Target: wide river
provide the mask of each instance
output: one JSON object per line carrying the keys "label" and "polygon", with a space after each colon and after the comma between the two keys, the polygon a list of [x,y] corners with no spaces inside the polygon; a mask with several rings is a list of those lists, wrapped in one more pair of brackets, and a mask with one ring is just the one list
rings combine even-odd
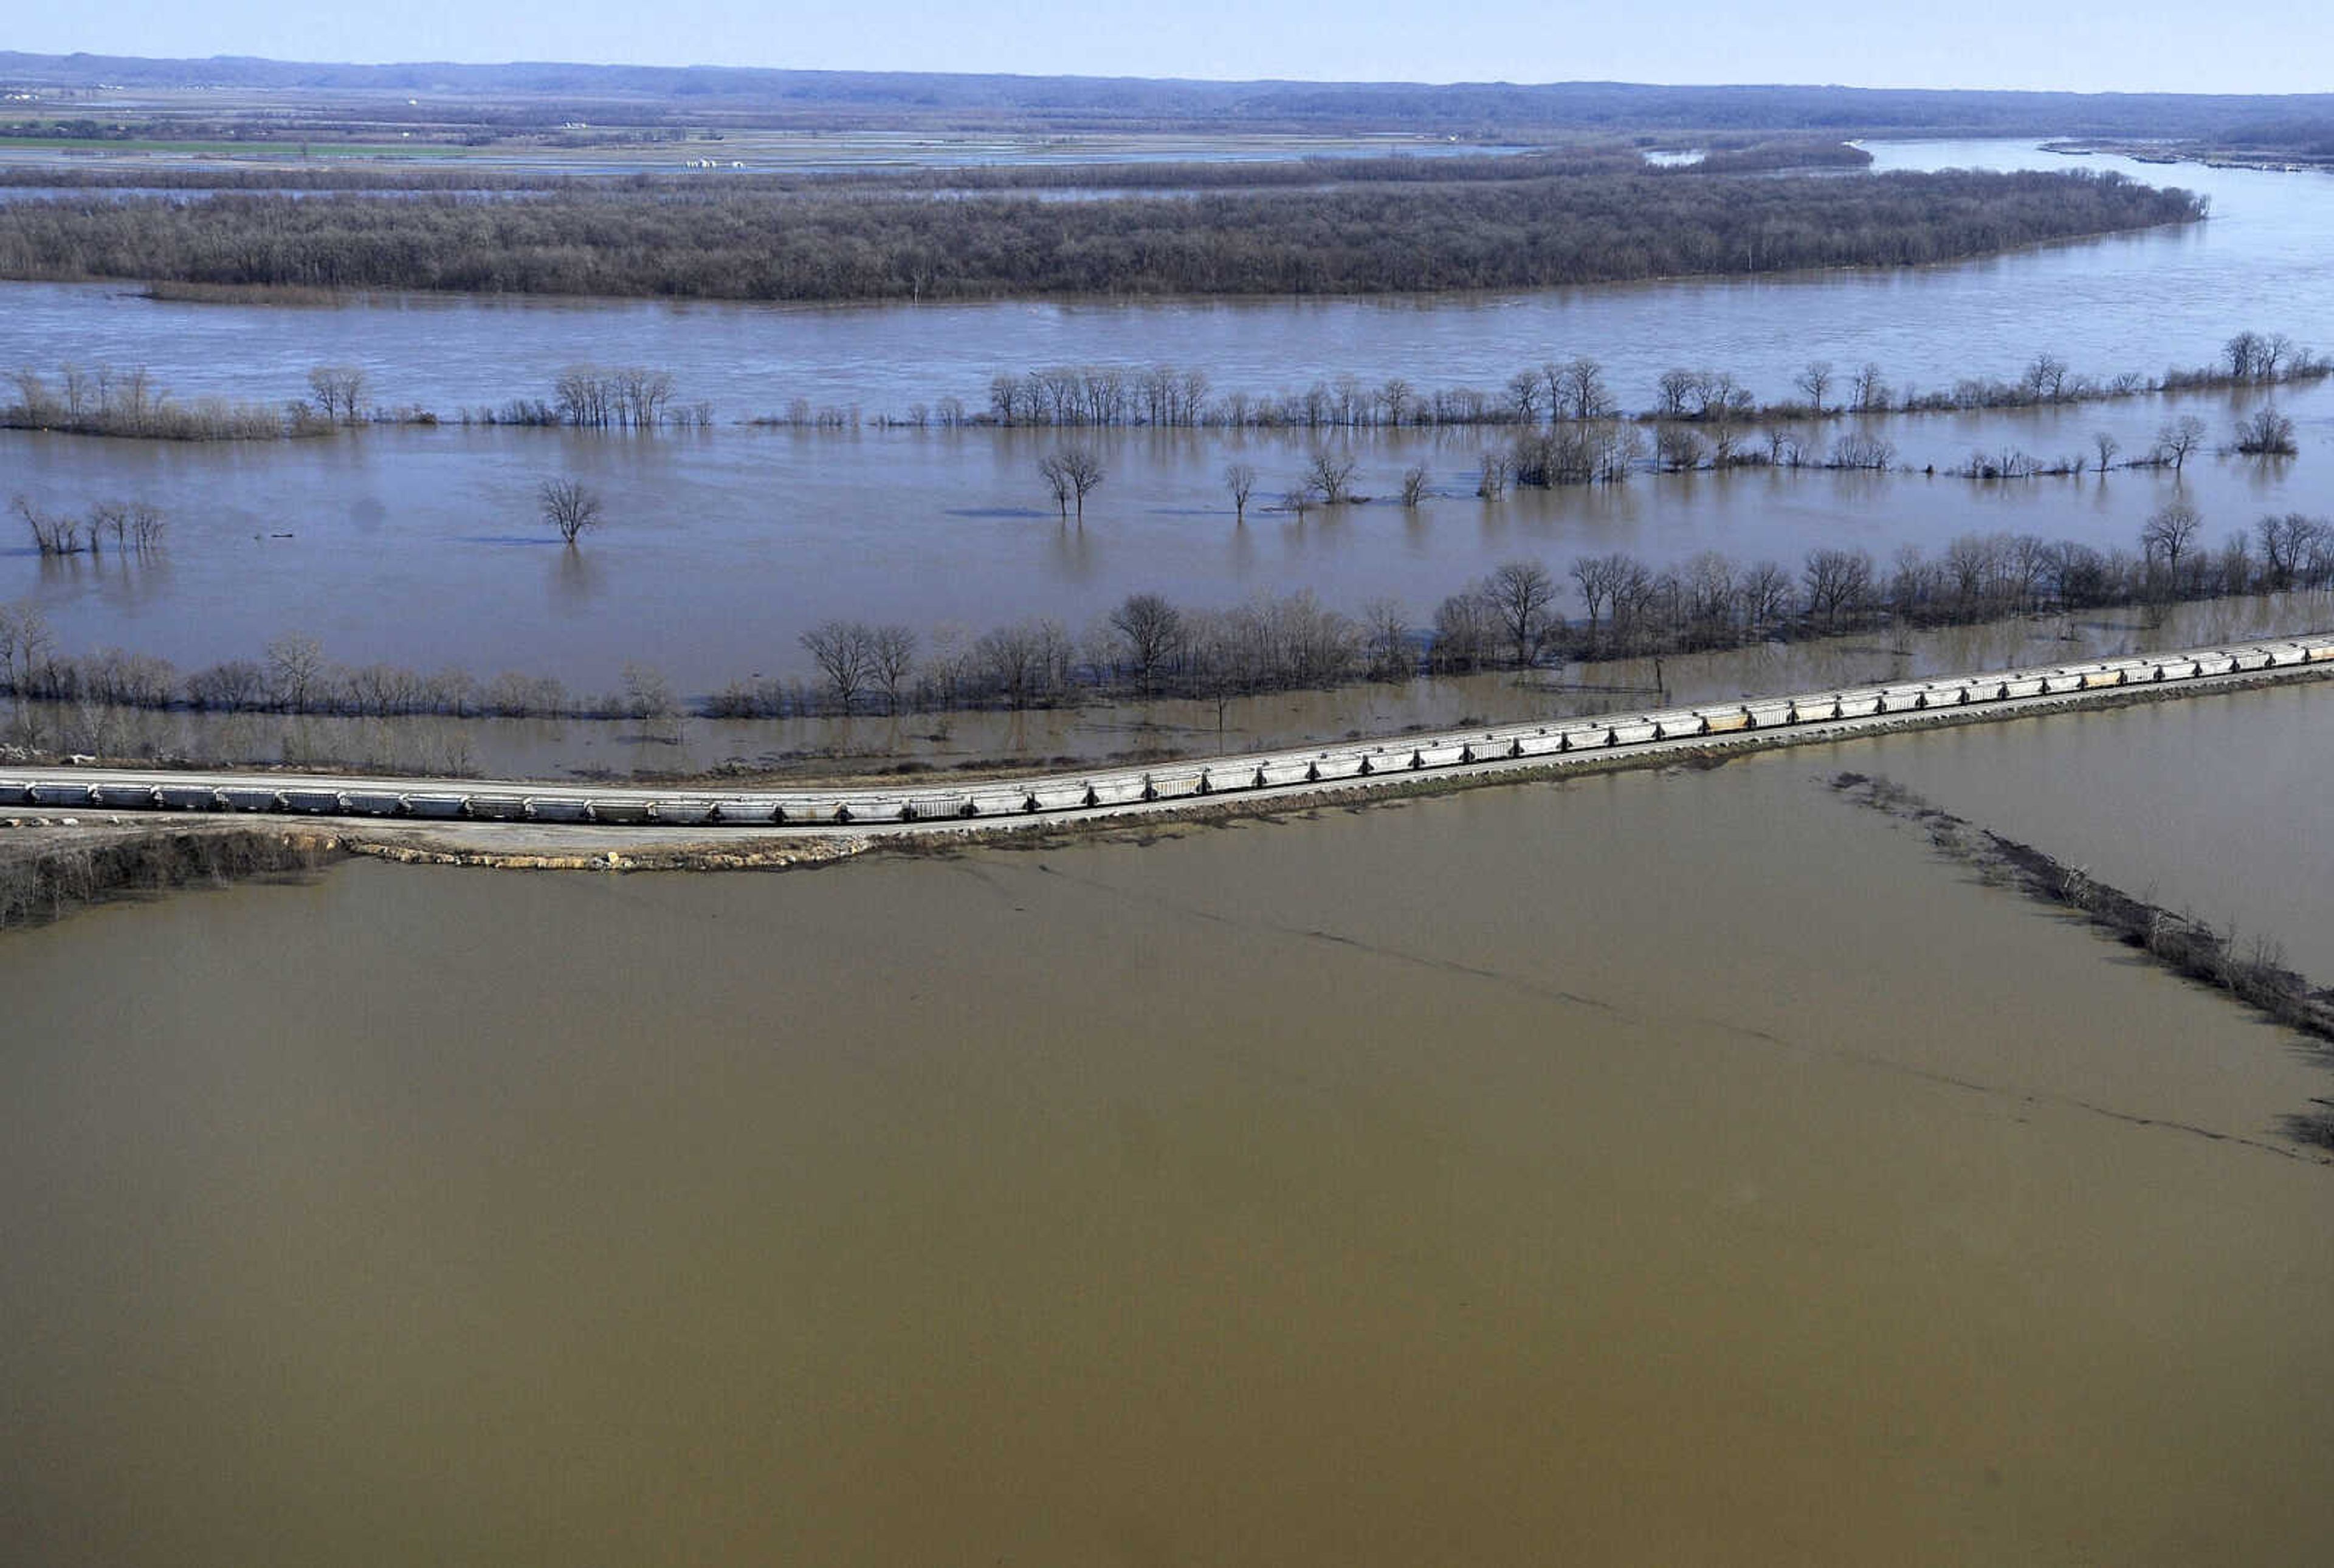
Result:
{"label": "wide river", "polygon": [[[2323,896],[2329,825],[2300,785],[2334,762],[2317,688],[1755,757],[1716,771],[1614,775],[1132,840],[718,878],[463,873],[359,863],[313,880],[110,909],[1,942],[0,1177],[9,1268],[0,1279],[0,1512],[21,1560],[48,1564],[379,1563],[1809,1563],[2312,1562],[2334,1548],[2326,1380],[2334,1360],[2333,1171],[2280,1130],[2333,1085],[2321,1053],[1945,862],[1913,830],[1840,801],[1820,781],[1838,767],[1891,774],[1982,817],[2001,765],[2129,819],[2123,774],[2188,780],[2135,824],[2182,864],[2216,856]],[[2194,763],[2204,746],[2251,758],[2289,792],[2247,834],[2195,832],[2260,803]]]}
{"label": "wide river", "polygon": [[[1503,561],[1626,550],[1665,566],[1705,549],[1793,563],[1815,545],[1895,550],[1997,528],[2129,549],[2148,513],[2176,497],[2203,508],[2212,541],[2271,510],[2334,513],[2334,388],[2280,397],[2300,426],[2301,457],[2274,463],[2203,455],[2186,467],[1991,485],[1932,474],[1741,473],[1638,479],[1616,490],[1519,493],[1489,505],[1474,496],[1477,456],[1504,431],[1374,435],[1349,444],[1369,505],[1296,517],[1259,510],[1237,528],[1219,476],[1228,462],[1253,464],[1268,502],[1297,481],[1312,443],[1303,437],[1132,430],[1097,439],[1108,473],[1082,528],[1060,525],[1035,471],[1057,438],[1041,431],[716,429],[640,439],[516,429],[385,429],[301,443],[194,447],[0,432],[0,491],[71,511],[112,496],[151,499],[172,517],[168,549],[147,562],[42,562],[20,536],[0,542],[0,599],[41,604],[70,649],[124,645],[189,666],[252,656],[280,632],[312,632],[335,659],[553,675],[597,691],[638,660],[695,693],[753,676],[805,673],[800,632],[829,615],[902,622],[931,637],[1045,614],[1078,631],[1132,591],[1210,607],[1306,587],[1348,613],[1384,595],[1425,622],[1441,599]],[[153,303],[115,286],[0,285],[0,364],[144,363],[181,397],[295,398],[317,362],[362,363],[380,400],[454,409],[546,391],[560,367],[579,359],[670,366],[684,399],[709,399],[724,422],[781,408],[796,396],[890,414],[951,394],[979,405],[992,371],[1066,361],[1197,366],[1222,390],[1279,391],[1339,375],[1496,387],[1517,369],[1583,351],[1603,359],[1625,405],[1650,405],[1657,373],[1673,365],[1728,368],[1771,399],[1808,359],[1879,363],[1895,384],[1940,388],[1966,374],[2011,378],[2040,350],[2096,375],[2207,362],[2235,330],[2287,330],[2306,341],[2333,313],[2334,179],[2053,158],[2019,142],[1879,145],[1882,167],[2111,167],[2210,193],[2209,223],[1913,272],[1844,272],[1420,300],[1090,303],[837,309],[396,298],[320,309]],[[2225,444],[2245,399],[2148,399],[2019,414],[1886,419],[1879,428],[1915,469],[2018,448],[2049,459],[2086,455],[2100,429],[2137,456],[2168,418],[2193,412]],[[535,521],[535,486],[555,474],[584,477],[606,496],[607,526],[568,553]],[[1414,511],[1388,500],[1411,463],[1429,467],[1431,495]]]}

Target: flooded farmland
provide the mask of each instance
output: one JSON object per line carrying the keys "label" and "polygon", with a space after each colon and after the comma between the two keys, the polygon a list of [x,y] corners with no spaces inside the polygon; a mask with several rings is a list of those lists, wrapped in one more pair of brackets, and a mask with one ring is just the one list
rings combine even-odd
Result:
{"label": "flooded farmland", "polygon": [[[102,910],[8,942],[0,1149],[12,1193],[0,1493],[16,1540],[50,1563],[248,1560],[1159,1563],[1659,1560],[2124,1563],[2302,1559],[2334,1544],[2320,1372],[2334,1361],[2327,1169],[2277,1129],[2334,1079],[2283,1034],[1931,856],[1918,835],[1832,797],[1810,753],[1699,771],[1585,778],[1286,821],[766,878],[512,876],[352,865],[316,880]],[[1960,736],[1866,742],[1874,765],[1915,778]],[[2319,688],[2225,699],[2257,739]],[[2010,726],[2046,749],[2076,720]]]}
{"label": "flooded farmland", "polygon": [[[188,666],[249,657],[286,630],[318,636],[332,659],[522,671],[601,690],[631,661],[655,667],[688,693],[809,669],[799,635],[826,617],[900,622],[940,638],[1042,615],[1078,631],[1132,592],[1209,608],[1306,587],[1346,613],[1388,596],[1423,621],[1438,601],[1504,561],[1627,551],[1662,567],[1709,550],[1794,565],[1810,547],[1939,549],[1956,534],[2004,531],[2130,550],[2147,515],[2173,500],[2196,505],[2213,544],[2267,512],[2334,513],[2334,390],[2291,387],[2272,400],[2296,421],[2300,457],[2270,461],[2203,455],[2185,467],[1985,484],[1945,473],[1978,454],[2082,459],[2103,431],[2136,457],[2169,419],[2194,415],[2221,446],[2259,396],[2155,397],[2021,411],[1890,418],[1876,424],[1909,474],[1748,471],[1639,477],[1615,487],[1475,496],[1480,455],[1507,429],[1304,434],[1135,429],[1091,434],[1107,475],[1081,527],[1062,525],[1037,471],[1061,433],[1032,429],[742,429],[734,421],[805,400],[887,416],[951,395],[980,407],[992,373],[1055,363],[1175,364],[1204,371],[1217,391],[1278,392],[1337,377],[1497,387],[1518,369],[1583,352],[1600,358],[1624,406],[1649,407],[1659,373],[1676,365],[1725,369],[1772,399],[1808,358],[1880,365],[1892,386],[1940,389],[1967,376],[2012,378],[2039,351],[2097,376],[2205,363],[2236,330],[2290,330],[2306,344],[2334,306],[2319,239],[2334,221],[2334,182],[2319,176],[2133,165],[2093,162],[2208,191],[2215,216],[2193,228],[2050,247],[1952,267],[1572,289],[1493,298],[978,304],[843,310],[395,297],[332,308],[162,303],[104,285],[0,284],[0,359],[12,365],[145,364],[182,397],[299,398],[317,363],[359,364],[380,403],[457,409],[538,396],[578,357],[670,367],[681,401],[713,400],[719,427],[641,438],[531,429],[397,428],[297,442],[193,446],[0,431],[5,490],[63,511],[117,497],[150,500],[171,516],[168,551],[148,562],[43,561],[21,537],[0,540],[0,601],[32,601],[73,647],[126,646]],[[1324,438],[1350,448],[1365,505],[1293,515],[1270,508]],[[605,496],[607,525],[571,553],[536,519],[536,487],[549,476],[576,476]],[[1882,144],[1882,167],[2066,164],[2023,142]],[[1220,476],[1232,462],[1258,470],[1259,504],[1238,527]],[[1392,500],[1412,464],[1429,474],[1421,506]]]}
{"label": "flooded farmland", "polygon": [[[2330,1158],[2287,1124],[2334,1092],[2329,1053],[1933,854],[1918,831],[1837,799],[1829,774],[1875,773],[2152,899],[2275,941],[2326,983],[2334,688],[2318,683],[1303,814],[753,875],[504,874],[350,862],[311,879],[114,905],[0,940],[1,1531],[24,1562],[130,1568],[217,1563],[1280,1564],[2308,1562],[2334,1550]],[[844,310],[398,297],[318,309],[162,303],[110,286],[0,284],[0,361],[149,365],[181,395],[284,400],[320,361],[362,365],[381,401],[455,408],[541,393],[574,360],[665,365],[725,423],[646,438],[448,427],[199,447],[0,431],[0,490],[58,508],[135,495],[169,511],[168,548],[145,559],[47,560],[0,540],[0,603],[30,601],[74,652],[112,644],[199,665],[304,630],[334,659],[546,673],[593,689],[642,659],[688,692],[803,669],[798,633],[829,615],[973,630],[1028,614],[1080,626],[1133,590],[1210,606],[1307,587],[1342,611],[1386,594],[1415,616],[1497,563],[1625,549],[1656,563],[1924,544],[1997,528],[2127,550],[2156,506],[2195,504],[2210,548],[2266,511],[2334,512],[2334,388],[2281,390],[2301,455],[1991,485],[1916,472],[2013,447],[2057,458],[2194,413],[2218,443],[2252,399],[2191,396],[1882,422],[1909,472],[1644,475],[1617,490],[1472,495],[1485,431],[1356,437],[1362,507],[1231,523],[1223,465],[1292,480],[1311,443],[1298,435],[1115,431],[1084,528],[1064,528],[1035,479],[1048,432],[738,428],[798,398],[892,413],[1037,364],[1175,362],[1256,392],[1343,375],[1490,385],[1554,355],[1596,354],[1631,407],[1673,364],[1730,369],[1768,398],[1818,355],[1931,388],[2053,352],[2088,374],[2199,364],[2243,328],[2332,348],[2334,188],[2324,177],[2088,162],[2211,194],[2210,223],[1943,267],[1432,299],[1031,303]],[[1342,691],[1072,712],[675,726],[49,713],[70,750],[98,723],[141,752],[517,774],[853,766],[1189,750],[1889,679],[2323,626],[2324,600],[2291,595]],[[610,525],[568,553],[533,522],[535,486],[556,473],[603,490]],[[2062,166],[2023,142],[1881,144],[1880,167]],[[1413,462],[1432,476],[1417,509],[1383,500]]]}

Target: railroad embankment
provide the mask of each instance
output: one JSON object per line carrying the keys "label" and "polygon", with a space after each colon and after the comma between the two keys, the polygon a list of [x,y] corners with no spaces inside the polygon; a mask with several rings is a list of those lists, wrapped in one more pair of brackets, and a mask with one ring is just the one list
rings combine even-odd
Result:
{"label": "railroad embankment", "polygon": [[689,788],[535,791],[527,785],[404,779],[203,774],[82,767],[9,768],[0,774],[0,801],[18,803],[0,822],[0,925],[24,923],[115,894],[313,866],[346,854],[429,864],[536,870],[656,871],[780,870],[826,863],[878,847],[911,851],[1271,813],[1438,794],[1487,784],[1631,769],[1717,765],[1750,752],[1858,736],[2044,716],[2334,677],[2334,635],[1624,716],[1357,742],[1346,746],[1132,770],[990,781],[936,792],[929,784],[715,795]]}

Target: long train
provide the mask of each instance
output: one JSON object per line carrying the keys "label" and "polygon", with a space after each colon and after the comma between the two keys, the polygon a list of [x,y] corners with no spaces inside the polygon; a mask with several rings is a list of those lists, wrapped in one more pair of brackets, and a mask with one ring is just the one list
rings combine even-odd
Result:
{"label": "long train", "polygon": [[1699,736],[1735,736],[1941,709],[1963,709],[2124,687],[2175,685],[2334,662],[2334,632],[2211,648],[1565,720],[1523,723],[1158,765],[942,786],[738,792],[538,787],[515,784],[410,784],[403,781],[239,775],[218,780],[105,769],[53,769],[0,774],[0,803],[70,809],[261,813],[340,817],[758,828],[961,822],[1012,819],[1327,784],[1582,754],[1610,754]]}

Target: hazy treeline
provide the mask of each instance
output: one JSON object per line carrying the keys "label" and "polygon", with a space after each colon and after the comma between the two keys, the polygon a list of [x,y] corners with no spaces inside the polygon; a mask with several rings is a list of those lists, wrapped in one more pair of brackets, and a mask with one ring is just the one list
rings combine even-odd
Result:
{"label": "hazy treeline", "polygon": [[[923,168],[719,172],[723,191],[757,195],[864,193],[940,194],[963,191],[1167,190],[1268,188],[1351,184],[1518,181],[1563,175],[1643,173],[1647,168],[1640,148],[1618,138],[1512,152],[1449,152],[1138,162],[998,163]],[[476,167],[374,167],[342,165],[282,167],[163,166],[115,168],[44,164],[0,168],[0,188],[108,190],[368,192],[372,191],[487,191],[514,195],[565,189],[652,192],[697,189],[707,180],[703,171],[642,170],[613,175]],[[1873,161],[1869,152],[1835,138],[1779,138],[1736,135],[1711,139],[1695,172],[1750,172],[1810,168],[1859,168]]]}
{"label": "hazy treeline", "polygon": [[[1814,548],[1792,566],[1770,560],[1744,563],[1712,551],[1664,568],[1621,553],[1578,556],[1561,570],[1519,559],[1444,597],[1423,620],[1390,598],[1341,612],[1305,590],[1215,611],[1178,605],[1155,593],[1133,593],[1081,633],[1040,616],[973,633],[847,620],[827,620],[801,637],[815,677],[734,683],[696,704],[702,716],[731,718],[1046,707],[1094,697],[1179,697],[1222,702],[1259,693],[1606,658],[1720,649],[1770,639],[1838,635],[1883,622],[1917,628],[2183,599],[2334,589],[2334,525],[2297,514],[2266,515],[2213,547],[2201,542],[2202,516],[2176,503],[2151,515],[2134,551],[2005,534],[1962,535],[1934,555],[1909,545],[1884,564],[1861,549]],[[574,693],[556,679],[510,673],[482,682],[460,669],[425,674],[386,664],[340,666],[307,635],[280,636],[256,659],[230,660],[188,674],[157,658],[114,649],[67,655],[35,607],[0,605],[0,696],[116,707],[384,717],[408,716],[676,719],[684,705],[655,670],[627,666],[620,688],[596,696]]]}
{"label": "hazy treeline", "polygon": [[1027,124],[1059,130],[1080,128],[1339,131],[1369,130],[1477,136],[1543,129],[1798,131],[2183,136],[2208,134],[2269,115],[2334,113],[2334,97],[1852,88],[1801,85],[1673,86],[1610,82],[1420,84],[1401,82],[1236,82],[904,72],[805,71],[759,67],[597,65],[545,63],[362,64],[283,62],[245,57],[178,60],[0,52],[0,82],[75,86],[234,87],[333,93],[339,114],[390,123],[548,130],[580,118],[611,125],[965,126]]}
{"label": "hazy treeline", "polygon": [[1050,202],[979,195],[940,203],[850,195],[776,197],[719,189],[561,189],[522,202],[436,193],[304,198],[227,193],[197,204],[154,198],[0,203],[0,275],[16,278],[121,277],[239,285],[789,300],[988,298],[1006,295],[1318,293],[1533,287],[1680,274],[1742,274],[1836,265],[1911,265],[1989,254],[2047,240],[2196,220],[2203,199],[2106,174],[1945,171],[1819,179],[1737,178],[1687,169],[1491,182],[1377,184],[1326,190]]}
{"label": "hazy treeline", "polygon": [[2229,128],[2218,133],[2214,139],[2229,147],[2320,159],[2334,159],[2334,111],[2266,118]]}

